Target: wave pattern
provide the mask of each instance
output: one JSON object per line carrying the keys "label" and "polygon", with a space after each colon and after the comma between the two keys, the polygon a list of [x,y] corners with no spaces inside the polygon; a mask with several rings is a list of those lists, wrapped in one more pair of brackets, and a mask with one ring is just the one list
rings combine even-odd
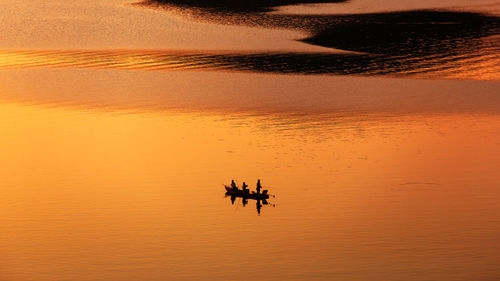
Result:
{"label": "wave pattern", "polygon": [[379,75],[398,76],[409,76],[419,78],[440,78],[486,80],[500,80],[500,50],[496,43],[499,38],[490,38],[490,40],[483,40],[482,52],[452,55],[431,55],[416,57],[400,55],[391,56],[378,54],[343,54],[321,53],[233,53],[173,51],[165,50],[95,50],[91,51],[77,50],[31,50],[6,50],[0,51],[0,69],[40,67],[63,68],[86,68],[109,69],[162,71],[190,71],[194,70],[250,72],[284,74],[318,74],[375,76]]}
{"label": "wave pattern", "polygon": [[[380,13],[354,14],[327,14],[313,15],[266,13],[277,5],[304,3],[344,2],[346,1],[294,0],[271,1],[269,5],[258,1],[246,9],[225,0],[200,1],[196,0],[146,0],[138,4],[149,8],[156,8],[191,20],[218,24],[294,30],[303,34],[302,42],[318,46],[355,53],[351,55],[285,54],[265,56],[259,61],[254,60],[255,56],[245,58],[245,63],[238,65],[237,69],[284,72],[374,75],[410,75],[424,77],[497,80],[499,76],[500,36],[500,17],[493,15],[462,11],[426,10],[399,11]],[[235,57],[225,58],[234,61]],[[306,61],[299,62],[300,57]]]}
{"label": "wave pattern", "polygon": [[351,51],[382,54],[403,54],[417,56],[432,54],[440,54],[472,52],[477,51],[477,42],[484,38],[500,34],[500,18],[496,16],[470,12],[430,10],[399,11],[393,12],[343,15],[339,14],[307,15],[289,15],[239,10],[228,4],[223,0],[214,0],[207,6],[205,1],[191,0],[148,0],[137,4],[146,7],[157,8],[193,20],[228,25],[235,25],[296,30],[306,34],[301,41],[322,47],[340,49]]}

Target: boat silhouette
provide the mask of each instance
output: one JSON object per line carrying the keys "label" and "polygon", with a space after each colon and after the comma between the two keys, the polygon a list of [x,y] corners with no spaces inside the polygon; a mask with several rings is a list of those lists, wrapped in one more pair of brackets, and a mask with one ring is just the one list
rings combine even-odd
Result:
{"label": "boat silhouette", "polygon": [[[226,197],[230,195],[231,203],[234,205],[236,198],[242,198],[242,203],[244,208],[248,203],[248,199],[251,199],[256,200],[256,209],[259,215],[261,214],[261,210],[264,204],[265,205],[269,205],[269,203],[266,199],[270,197],[267,190],[264,190],[263,193],[257,193],[253,191],[251,192],[244,192],[244,191],[237,188],[233,188],[230,186],[224,185],[226,190],[226,194],[225,192]],[[272,206],[274,207],[274,203]]]}
{"label": "boat silhouette", "polygon": [[224,186],[226,190],[226,195],[231,195],[231,196],[244,198],[256,200],[264,200],[269,198],[268,190],[263,190],[263,192],[262,193],[258,193],[254,191],[251,191],[248,189],[243,190],[226,185],[224,185]]}

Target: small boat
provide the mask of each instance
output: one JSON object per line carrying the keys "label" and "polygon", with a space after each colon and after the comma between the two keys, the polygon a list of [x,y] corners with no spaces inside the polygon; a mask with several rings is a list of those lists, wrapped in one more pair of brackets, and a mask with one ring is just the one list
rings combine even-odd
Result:
{"label": "small boat", "polygon": [[245,193],[243,190],[233,188],[230,186],[224,185],[224,186],[226,190],[226,195],[229,195],[237,197],[247,198],[257,200],[261,200],[268,199],[269,197],[268,190],[263,190],[263,192],[262,193],[258,193],[253,191],[251,192],[247,189]]}

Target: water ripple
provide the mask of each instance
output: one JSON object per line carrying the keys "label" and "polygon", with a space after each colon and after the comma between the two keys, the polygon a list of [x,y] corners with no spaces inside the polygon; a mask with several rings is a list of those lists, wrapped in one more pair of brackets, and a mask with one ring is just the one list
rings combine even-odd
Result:
{"label": "water ripple", "polygon": [[402,55],[366,54],[308,53],[273,52],[247,53],[194,52],[186,51],[154,50],[0,50],[0,69],[41,67],[62,68],[86,68],[161,71],[191,71],[196,70],[249,72],[283,74],[320,74],[343,75],[383,76],[409,76],[417,78],[446,78],[480,80],[500,80],[500,49],[496,44],[498,37],[482,41],[483,46],[480,53],[449,55],[431,55],[416,57]]}
{"label": "water ripple", "polygon": [[328,14],[312,15],[267,13],[276,6],[303,3],[343,2],[342,1],[284,0],[265,2],[260,1],[250,4],[241,4],[220,0],[203,1],[195,0],[146,0],[137,4],[149,8],[156,8],[191,20],[226,25],[234,25],[293,30],[302,33],[304,37],[298,41],[318,46],[350,52],[350,54],[300,54],[296,53],[235,55],[224,56],[219,59],[227,62],[231,69],[247,71],[312,74],[403,75],[430,78],[448,78],[490,80],[498,80],[500,69],[500,17],[493,15],[462,11],[436,10],[420,10],[357,14]]}

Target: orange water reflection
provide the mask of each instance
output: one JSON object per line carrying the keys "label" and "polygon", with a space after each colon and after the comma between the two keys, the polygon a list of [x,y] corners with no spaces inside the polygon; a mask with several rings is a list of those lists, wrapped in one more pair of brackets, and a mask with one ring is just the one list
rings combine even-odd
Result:
{"label": "orange water reflection", "polygon": [[285,74],[306,74],[376,76],[452,79],[483,80],[500,80],[498,48],[498,35],[481,41],[484,46],[476,47],[476,51],[471,54],[461,53],[444,56],[440,54],[417,57],[394,55],[389,56],[361,54],[337,53],[265,52],[238,52],[202,51],[144,50],[0,50],[0,69],[35,68],[41,67],[60,68],[87,68],[158,71],[191,71],[195,70]]}
{"label": "orange water reflection", "polygon": [[[2,30],[0,63],[0,280],[359,280],[497,280],[500,251],[500,175],[500,120],[498,19],[490,17],[495,25],[479,25],[478,33],[460,40],[462,27],[453,32],[454,40],[442,35],[433,49],[440,52],[399,55],[382,43],[385,56],[344,52],[295,42],[308,34],[273,29],[194,22],[162,11],[140,8],[128,0],[32,1],[7,0],[0,3]],[[469,6],[471,1],[419,1],[411,4],[389,0],[370,5],[353,0],[337,6],[288,7],[281,10],[297,14],[327,12],[334,14],[386,12],[396,10]],[[254,185],[258,177],[277,197],[270,200],[277,208],[265,207],[260,217],[252,205],[243,208],[225,199],[222,184],[234,179]],[[498,4],[459,8],[498,15]],[[423,45],[435,35],[420,32]],[[356,49],[372,46],[369,41],[360,40]],[[281,17],[285,27],[294,16]],[[477,5],[495,1],[480,0]]]}
{"label": "orange water reflection", "polygon": [[[176,279],[195,280],[211,278],[255,280],[264,278],[275,280],[330,279],[332,275],[341,280],[387,279],[396,281],[411,275],[416,279],[491,279],[498,275],[496,259],[500,253],[499,234],[499,207],[500,121],[498,115],[481,114],[408,115],[395,118],[375,117],[348,120],[322,117],[320,122],[302,122],[309,125],[286,127],[286,115],[276,117],[153,113],[121,114],[37,107],[4,103],[0,107],[1,124],[0,149],[0,197],[2,201],[0,215],[1,278],[8,280],[55,279],[89,280],[143,280]],[[277,208],[267,208],[259,218],[253,208],[236,209],[223,196],[222,184],[232,178],[253,183],[258,177],[277,194]],[[233,260],[242,267],[227,267]]]}
{"label": "orange water reflection", "polygon": [[477,113],[481,114],[500,113],[500,99],[497,82],[483,81],[460,81],[393,79],[378,79],[357,77],[264,75],[258,74],[218,72],[172,72],[128,71],[85,69],[56,69],[31,68],[21,69],[0,70],[0,100],[47,106],[61,106],[94,111],[130,110],[135,112],[166,111],[177,110],[195,112],[222,112],[252,114],[282,113],[291,116],[285,122],[293,121],[295,114],[303,115],[334,114],[342,116],[387,115],[459,113]]}

